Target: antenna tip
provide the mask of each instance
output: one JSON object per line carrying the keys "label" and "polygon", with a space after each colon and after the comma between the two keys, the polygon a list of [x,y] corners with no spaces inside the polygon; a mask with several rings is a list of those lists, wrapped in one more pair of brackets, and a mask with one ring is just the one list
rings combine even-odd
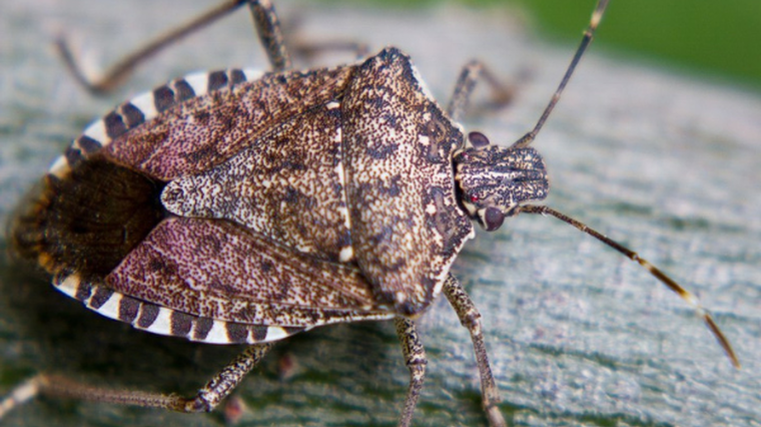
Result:
{"label": "antenna tip", "polygon": [[720,329],[718,327],[711,316],[707,311],[703,310],[703,317],[705,322],[715,337],[718,341],[725,353],[730,360],[733,365],[736,369],[740,369],[741,367],[739,360],[731,345]]}
{"label": "antenna tip", "polygon": [[607,7],[609,0],[600,0],[597,6],[594,11],[589,25],[593,28],[595,28],[598,26]]}

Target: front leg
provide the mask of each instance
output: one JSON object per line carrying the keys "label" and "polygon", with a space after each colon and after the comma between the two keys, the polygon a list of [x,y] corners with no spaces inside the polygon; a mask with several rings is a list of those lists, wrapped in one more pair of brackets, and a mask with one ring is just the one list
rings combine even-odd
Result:
{"label": "front leg", "polygon": [[420,339],[413,321],[409,319],[401,317],[396,317],[395,322],[397,334],[401,342],[406,364],[410,372],[410,382],[404,408],[399,423],[399,427],[408,427],[411,423],[412,418],[423,384],[427,362],[425,351]]}
{"label": "front leg", "polygon": [[506,427],[506,423],[497,405],[501,402],[498,389],[494,380],[489,363],[481,327],[481,316],[474,304],[454,275],[449,274],[443,288],[446,297],[457,313],[462,325],[466,327],[471,335],[481,382],[483,405],[490,427]]}

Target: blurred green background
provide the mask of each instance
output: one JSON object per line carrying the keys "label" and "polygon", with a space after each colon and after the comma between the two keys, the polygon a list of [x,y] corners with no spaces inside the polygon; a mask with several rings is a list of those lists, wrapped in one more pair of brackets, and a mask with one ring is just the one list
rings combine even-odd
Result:
{"label": "blurred green background", "polygon": [[[652,63],[734,83],[761,93],[761,1],[757,0],[612,0],[598,34],[598,44],[617,53],[634,56]],[[460,3],[481,7],[519,7],[525,14],[531,25],[554,40],[570,42],[579,38],[594,6],[596,0],[459,0]],[[393,7],[426,7],[442,3],[444,0],[364,0],[365,2]]]}

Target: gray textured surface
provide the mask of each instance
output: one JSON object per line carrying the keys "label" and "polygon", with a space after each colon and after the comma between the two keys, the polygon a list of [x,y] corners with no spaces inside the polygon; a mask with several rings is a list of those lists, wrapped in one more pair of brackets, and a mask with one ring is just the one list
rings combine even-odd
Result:
{"label": "gray textured surface", "polygon": [[[594,46],[535,146],[545,155],[554,186],[548,204],[582,220],[633,247],[702,297],[734,344],[744,367],[736,372],[690,309],[643,271],[581,233],[547,218],[523,217],[508,222],[503,230],[470,243],[454,267],[483,313],[487,343],[504,400],[502,410],[512,425],[596,425],[758,426],[761,415],[761,251],[761,98],[752,94],[603,57]],[[141,40],[205,7],[206,1],[184,2],[180,12],[171,1],[0,1],[0,218],[4,223],[15,205],[63,148],[90,121],[121,100],[190,71],[263,63],[245,11],[198,35],[142,68],[121,92],[104,99],[91,98],[73,83],[50,48],[52,35],[63,28],[99,64],[108,63]],[[73,373],[93,382],[189,393],[231,357],[237,349],[196,345],[134,331],[81,308],[45,283],[2,260],[0,267],[0,392],[42,368]],[[515,28],[506,13],[479,14],[451,8],[395,15],[374,11],[340,11],[286,3],[281,12],[303,17],[305,32],[321,37],[355,37],[376,48],[393,43],[412,55],[436,96],[445,100],[462,63],[474,56],[486,59],[499,75],[514,76],[530,70],[512,108],[466,121],[467,128],[483,130],[494,142],[509,144],[532,126],[571,57],[573,46],[549,49]],[[407,374],[390,324],[361,324],[327,328],[299,336],[279,346],[238,393],[250,409],[239,425],[394,425],[406,388]],[[419,321],[430,359],[428,380],[416,415],[416,425],[483,425],[477,380],[468,337],[443,299]],[[23,406],[0,425],[168,425],[203,426],[224,424],[220,414],[190,416],[139,409],[46,400]],[[278,374],[289,359],[295,363],[287,380]]]}

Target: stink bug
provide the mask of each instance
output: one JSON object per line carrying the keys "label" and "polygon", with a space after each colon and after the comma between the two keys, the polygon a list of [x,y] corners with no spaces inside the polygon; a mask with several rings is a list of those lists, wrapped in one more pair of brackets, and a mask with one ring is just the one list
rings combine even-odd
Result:
{"label": "stink bug", "polygon": [[[446,113],[426,94],[407,56],[392,47],[354,65],[292,73],[277,34],[276,20],[265,2],[251,4],[276,72],[259,78],[239,69],[180,79],[124,104],[84,131],[46,178],[47,188],[30,210],[17,221],[14,236],[18,249],[53,274],[56,286],[101,313],[154,332],[208,342],[245,342],[254,344],[193,400],[149,394],[96,391],[75,383],[65,390],[44,374],[29,385],[41,392],[188,410],[211,409],[270,347],[264,344],[321,324],[395,318],[413,380],[400,424],[409,425],[422,378],[425,361],[412,319],[421,314],[439,292],[444,291],[473,335],[490,424],[504,425],[496,405],[498,397],[490,374],[476,310],[448,269],[471,231],[470,216],[492,231],[507,217],[523,212],[556,215],[555,211],[522,203],[545,197],[547,186],[542,158],[529,145],[540,126],[512,147],[499,150],[478,133],[467,139],[455,122],[480,65],[469,66]],[[101,221],[82,235],[82,217],[119,221],[116,229]],[[587,44],[605,6],[600,5],[585,39]],[[277,103],[273,109],[250,107],[256,101]],[[633,257],[629,251],[593,232],[589,233]],[[489,181],[497,171],[505,174],[498,186]],[[487,190],[496,187],[512,191],[494,194]],[[665,276],[642,261],[661,280]],[[489,163],[506,161],[502,168]],[[94,209],[103,214],[88,217]]]}

